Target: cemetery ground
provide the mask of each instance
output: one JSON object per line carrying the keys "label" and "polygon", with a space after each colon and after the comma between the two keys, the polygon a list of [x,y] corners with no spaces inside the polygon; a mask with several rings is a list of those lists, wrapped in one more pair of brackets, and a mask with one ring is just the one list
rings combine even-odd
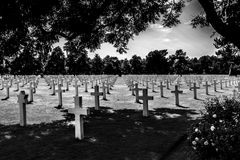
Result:
{"label": "cemetery ground", "polygon": [[[74,108],[74,99],[75,91],[73,85],[69,86],[70,91],[63,92],[63,107],[58,107],[58,101],[57,94],[52,96],[51,91],[43,79],[40,79],[38,87],[34,96],[34,100],[31,104],[27,104],[27,127],[19,127],[19,106],[17,102],[17,96],[20,92],[13,92],[14,87],[10,89],[10,99],[0,102],[0,159],[8,160],[15,159],[33,160],[50,159],[77,159],[86,160],[105,159],[103,160],[114,159],[133,160],[137,159],[141,160],[174,159],[186,159],[195,156],[191,151],[186,142],[186,134],[188,127],[200,117],[203,109],[203,103],[206,98],[223,95],[228,95],[232,94],[233,86],[221,89],[218,87],[217,92],[214,92],[212,85],[209,89],[209,95],[205,96],[205,88],[198,89],[198,99],[193,99],[193,92],[185,85],[180,88],[184,93],[179,95],[180,103],[179,107],[175,105],[175,96],[171,92],[175,86],[171,85],[169,90],[164,87],[164,97],[160,96],[159,87],[155,87],[155,93],[150,88],[147,93],[155,98],[149,102],[150,117],[142,117],[142,109],[143,107],[141,103],[135,103],[135,98],[129,90],[122,77],[119,76],[114,86],[107,96],[107,100],[100,100],[100,111],[94,110],[94,97],[89,94],[94,90],[89,86],[88,92],[84,92],[84,86],[79,87],[79,96],[82,96],[83,102],[83,107],[90,107],[90,115],[84,118],[84,129],[85,139],[80,141],[74,138],[74,115],[68,114],[66,109]],[[0,94],[1,99],[5,97],[5,91],[1,89]],[[24,90],[28,94],[27,86],[19,89]]]}

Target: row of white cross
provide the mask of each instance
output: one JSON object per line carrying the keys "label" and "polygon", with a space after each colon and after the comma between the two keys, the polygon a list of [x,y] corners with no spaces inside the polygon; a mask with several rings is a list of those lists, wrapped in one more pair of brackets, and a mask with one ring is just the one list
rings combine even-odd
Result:
{"label": "row of white cross", "polygon": [[[143,100],[143,116],[149,116],[148,105],[148,100],[153,100],[153,96],[148,96],[148,92],[149,86],[148,84],[150,81],[152,92],[155,92],[154,88],[157,83],[157,79],[153,79],[147,78],[143,79],[142,77],[138,79],[138,78],[130,76],[125,76],[125,81],[128,86],[130,91],[132,91],[132,95],[134,95],[136,99],[135,100],[136,103],[139,103],[139,99]],[[174,81],[174,78],[168,79],[165,80],[165,85],[163,85],[163,81],[159,80],[160,93],[161,97],[164,97],[163,92],[163,88],[167,86],[167,89],[171,89],[168,87],[173,84],[175,80],[175,85],[176,83],[174,90],[170,92],[175,94],[175,105],[179,106],[179,94],[180,94],[184,93],[178,88],[182,85],[179,77],[175,77]],[[217,84],[220,84],[220,89],[223,89],[223,85],[225,82],[225,87],[237,84],[238,85],[234,87],[238,89],[238,92],[240,92],[240,84],[239,79],[231,80],[223,79],[225,80],[220,79],[218,83],[216,79],[211,79],[213,87],[215,92],[217,92]],[[200,85],[198,86],[196,82],[193,82],[189,80],[186,82],[189,87],[190,88],[188,89],[193,91],[193,97],[194,99],[198,99],[197,94],[197,90],[200,89]],[[201,86],[205,87],[206,95],[209,95],[209,88],[211,85],[206,81],[204,82],[206,83]],[[234,88],[233,92],[233,96],[236,96],[236,91]],[[139,82],[143,87],[147,87],[145,88],[139,88]],[[139,91],[141,90],[142,92],[142,96],[139,96]]]}
{"label": "row of white cross", "polygon": [[[68,112],[75,115],[75,137],[78,139],[84,139],[83,122],[83,116],[85,116],[89,114],[89,109],[87,108],[83,108],[82,105],[82,97],[78,97],[78,87],[81,85],[78,85],[78,81],[75,77],[75,86],[74,84],[76,94],[74,97],[75,108],[72,108],[68,109]],[[19,95],[18,96],[18,100],[20,112],[20,126],[26,126],[27,124],[26,106],[29,102],[33,101],[33,93],[37,91],[36,90],[37,85],[33,85],[35,87],[32,87],[32,86],[33,82],[29,82],[30,87],[30,91],[28,96],[25,92],[26,91],[20,91]],[[96,83],[94,87],[94,92],[89,93],[94,96],[95,102],[95,110],[99,110],[100,104],[99,97],[103,95],[103,100],[106,100],[106,93],[110,93],[109,91],[116,81],[117,77],[115,76],[111,76],[113,77],[108,77],[104,81],[102,78],[102,86],[103,92],[101,92],[100,93],[98,84]],[[59,105],[62,106],[62,92],[63,92],[61,83],[58,83],[58,90],[55,90],[55,86],[54,79],[51,79],[50,89],[52,89],[53,93],[52,95],[55,95],[55,91],[58,92]],[[8,99],[9,97],[9,89],[12,85],[6,85],[3,87],[7,88],[8,94]],[[66,88],[66,92],[68,89],[68,84],[69,84],[67,79]],[[30,95],[30,99],[28,101],[28,99],[29,94]],[[85,83],[86,85],[87,81],[85,78]],[[45,79],[46,83],[49,80]],[[28,83],[24,83],[25,86]],[[19,91],[19,86],[17,86],[17,87]],[[107,84],[107,87],[104,85]],[[59,80],[56,81],[59,82]],[[106,91],[107,88],[107,92]]]}
{"label": "row of white cross", "polygon": [[[83,116],[89,115],[89,108],[82,108],[82,97],[79,97],[78,91],[78,87],[79,87],[81,83],[85,86],[85,92],[89,92],[88,91],[87,83],[91,83],[94,88],[94,92],[89,93],[94,96],[95,104],[95,109],[98,110],[100,106],[99,96],[103,96],[104,101],[106,98],[106,93],[109,93],[110,89],[116,81],[116,76],[110,77],[112,78],[107,77],[106,79],[94,79],[90,80],[86,78],[79,78],[73,77],[69,79],[65,79],[57,77],[53,77],[49,76],[45,80],[52,90],[52,95],[55,95],[55,92],[58,92],[59,105],[62,106],[62,91],[63,81],[67,82],[66,83],[66,91],[68,91],[70,83],[74,81],[75,93],[74,99],[75,107],[68,110],[68,112],[75,115],[75,137],[79,139],[84,139],[83,122]],[[130,79],[125,78],[127,83],[132,93],[136,97],[135,101],[138,102],[141,100],[143,101],[143,117],[149,116],[148,105],[148,100],[153,100],[153,96],[148,96],[148,83],[152,81],[152,91],[154,91],[154,86],[156,85],[156,81],[147,79],[140,80],[134,79],[134,80],[128,77]],[[27,126],[26,117],[26,104],[33,100],[33,94],[36,90],[38,83],[38,78],[32,80],[28,80],[24,79],[18,80],[15,82],[17,92],[19,89],[19,83],[21,82],[23,86],[29,83],[29,101],[28,99],[28,95],[26,95],[24,91],[20,91],[20,93],[18,96],[18,101],[20,109],[20,126]],[[167,79],[165,82],[159,80],[160,93],[162,98],[164,96],[163,91],[164,86],[169,90],[169,86],[176,82],[175,88],[176,89],[170,92],[175,94],[175,104],[179,106],[179,94],[184,92],[178,89],[181,85],[181,82],[178,77]],[[229,80],[220,80],[219,82],[221,90],[225,82],[225,86],[237,84],[238,91],[240,91],[240,84],[238,80],[234,82]],[[197,89],[200,89],[199,85],[195,82],[187,81],[190,90],[193,90],[194,95],[194,99],[197,99]],[[13,81],[11,79],[6,81],[2,80],[2,88],[6,88],[7,94],[7,98],[9,98],[9,89],[12,85]],[[213,81],[214,91],[217,91],[217,86],[218,82],[215,80],[211,80]],[[210,86],[206,80],[204,86],[206,90],[206,94],[208,94],[208,89]],[[103,91],[100,93],[98,84],[102,83],[102,87]],[[139,88],[139,83],[146,86],[146,88]],[[58,85],[58,90],[55,90],[55,85]],[[139,91],[142,91],[142,95],[139,94]],[[94,81],[96,82],[94,87]]]}

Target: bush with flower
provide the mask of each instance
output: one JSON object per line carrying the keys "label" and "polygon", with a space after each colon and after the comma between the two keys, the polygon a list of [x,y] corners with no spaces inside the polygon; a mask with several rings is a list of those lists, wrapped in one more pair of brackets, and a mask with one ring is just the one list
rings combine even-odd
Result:
{"label": "bush with flower", "polygon": [[223,160],[232,160],[239,159],[240,155],[240,101],[239,99],[227,97],[214,98],[206,100],[204,104],[206,110],[203,114],[202,118],[190,128],[189,135],[188,139],[193,150],[203,159],[209,159],[214,160],[212,159]]}

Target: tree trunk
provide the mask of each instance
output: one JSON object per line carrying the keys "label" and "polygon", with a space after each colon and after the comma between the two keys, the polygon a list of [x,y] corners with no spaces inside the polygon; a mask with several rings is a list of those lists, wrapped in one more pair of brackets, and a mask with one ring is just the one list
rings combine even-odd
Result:
{"label": "tree trunk", "polygon": [[240,32],[240,27],[237,25],[232,25],[224,23],[220,17],[218,16],[216,11],[214,7],[214,3],[213,0],[198,0],[201,5],[205,11],[207,20],[215,30],[217,32],[224,37],[229,41],[235,45],[239,50],[240,48],[240,42],[239,38]]}

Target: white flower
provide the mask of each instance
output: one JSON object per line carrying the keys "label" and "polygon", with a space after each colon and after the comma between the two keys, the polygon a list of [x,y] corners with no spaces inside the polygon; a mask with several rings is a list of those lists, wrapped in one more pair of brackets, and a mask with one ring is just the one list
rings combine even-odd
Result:
{"label": "white flower", "polygon": [[212,146],[215,146],[215,143],[211,143]]}
{"label": "white flower", "polygon": [[196,136],[195,141],[199,141],[199,138],[197,137]]}
{"label": "white flower", "polygon": [[194,150],[196,150],[196,147],[193,147]]}
{"label": "white flower", "polygon": [[215,118],[218,116],[215,114],[214,113],[212,117]]}
{"label": "white flower", "polygon": [[222,121],[224,120],[219,120],[220,123],[224,122]]}
{"label": "white flower", "polygon": [[198,132],[199,131],[197,127],[195,130],[195,132]]}
{"label": "white flower", "polygon": [[214,131],[215,129],[216,128],[212,125],[210,128],[211,131]]}
{"label": "white flower", "polygon": [[208,141],[206,141],[205,140],[204,145],[208,145]]}
{"label": "white flower", "polygon": [[192,144],[195,145],[197,144],[196,141],[192,141]]}

